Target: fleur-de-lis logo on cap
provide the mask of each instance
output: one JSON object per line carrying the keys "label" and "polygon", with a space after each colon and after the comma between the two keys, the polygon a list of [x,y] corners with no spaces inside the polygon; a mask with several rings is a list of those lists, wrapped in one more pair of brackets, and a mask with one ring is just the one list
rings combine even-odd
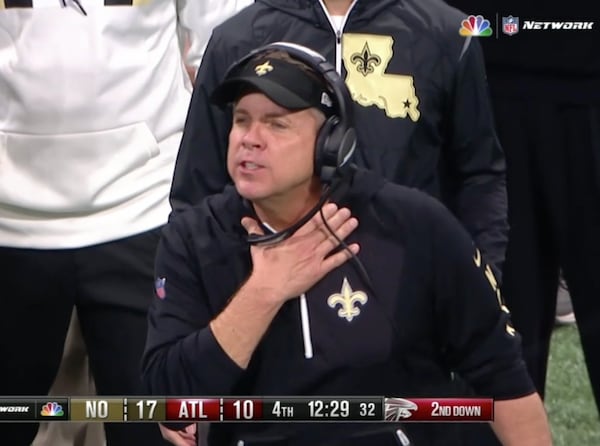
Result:
{"label": "fleur-de-lis logo on cap", "polygon": [[273,71],[273,67],[270,63],[270,61],[267,61],[262,64],[258,65],[255,67],[255,71],[258,76],[262,76],[268,73],[269,72]]}

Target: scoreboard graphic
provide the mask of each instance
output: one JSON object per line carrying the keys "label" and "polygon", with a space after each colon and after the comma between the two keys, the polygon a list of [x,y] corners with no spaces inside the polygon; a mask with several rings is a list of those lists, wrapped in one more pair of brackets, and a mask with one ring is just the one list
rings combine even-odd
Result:
{"label": "scoreboard graphic", "polygon": [[339,397],[270,397],[266,398],[248,397],[158,398],[122,397],[92,398],[70,397],[58,398],[54,397],[0,398],[0,422],[65,421],[90,422],[196,422],[200,421],[213,422],[398,422],[493,422],[494,410],[493,400],[488,398],[409,398],[387,397]]}

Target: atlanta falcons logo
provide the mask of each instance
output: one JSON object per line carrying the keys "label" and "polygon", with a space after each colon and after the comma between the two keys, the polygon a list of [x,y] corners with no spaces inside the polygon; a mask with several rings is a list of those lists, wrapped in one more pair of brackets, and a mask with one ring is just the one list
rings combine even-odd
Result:
{"label": "atlanta falcons logo", "polygon": [[412,417],[412,412],[418,409],[417,405],[411,401],[405,399],[399,398],[385,398],[385,421],[398,421],[402,419],[406,419]]}

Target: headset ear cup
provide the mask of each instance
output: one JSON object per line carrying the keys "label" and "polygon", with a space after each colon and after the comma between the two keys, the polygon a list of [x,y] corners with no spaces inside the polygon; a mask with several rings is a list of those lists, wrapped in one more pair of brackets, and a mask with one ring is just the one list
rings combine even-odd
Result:
{"label": "headset ear cup", "polygon": [[[330,146],[331,148],[331,137],[339,121],[335,115],[327,119],[321,127],[317,136],[315,148],[315,159],[314,170],[315,174],[323,180],[321,181],[326,181],[326,178],[330,175],[329,168],[333,166],[335,167],[336,161],[331,161]],[[337,153],[335,155],[337,159]]]}

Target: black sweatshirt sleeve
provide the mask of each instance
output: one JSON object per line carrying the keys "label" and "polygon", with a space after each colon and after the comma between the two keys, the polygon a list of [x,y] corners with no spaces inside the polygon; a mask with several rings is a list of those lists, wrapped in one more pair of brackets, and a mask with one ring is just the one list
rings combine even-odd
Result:
{"label": "black sweatshirt sleeve", "polygon": [[219,345],[208,325],[214,315],[209,304],[205,284],[199,282],[198,276],[195,272],[196,261],[187,232],[176,216],[165,228],[157,251],[155,268],[157,280],[164,280],[160,298],[156,297],[149,311],[147,342],[142,364],[144,381],[150,393],[157,395],[225,395],[229,393],[243,372],[230,358]]}
{"label": "black sweatshirt sleeve", "polygon": [[221,35],[215,30],[204,55],[196,79],[176,163],[170,196],[171,206],[177,212],[200,202],[204,197],[220,192],[230,180],[226,168],[226,159],[228,134],[231,123],[230,112],[210,104],[209,97],[215,87],[222,81],[227,69],[235,60],[235,55],[220,48]]}
{"label": "black sweatshirt sleeve", "polygon": [[519,397],[535,392],[522,357],[520,337],[511,325],[509,312],[502,300],[495,277],[469,236],[457,220],[440,205],[436,207],[433,229],[433,248],[435,313],[442,349],[448,366],[470,383],[477,393],[500,399],[510,399]]}
{"label": "black sweatshirt sleeve", "polygon": [[456,74],[449,113],[451,122],[451,127],[446,156],[450,166],[449,175],[455,183],[454,211],[482,251],[487,261],[491,263],[496,273],[501,272],[504,260],[508,234],[507,207],[504,154],[496,134],[480,44],[474,39],[466,40]]}

